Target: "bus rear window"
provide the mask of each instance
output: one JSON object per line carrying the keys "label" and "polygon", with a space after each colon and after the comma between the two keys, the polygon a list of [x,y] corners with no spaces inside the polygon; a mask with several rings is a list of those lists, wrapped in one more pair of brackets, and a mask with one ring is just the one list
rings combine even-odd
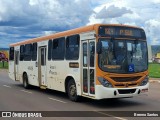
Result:
{"label": "bus rear window", "polygon": [[12,60],[10,61],[14,60],[14,47],[10,47],[9,56],[9,60]]}

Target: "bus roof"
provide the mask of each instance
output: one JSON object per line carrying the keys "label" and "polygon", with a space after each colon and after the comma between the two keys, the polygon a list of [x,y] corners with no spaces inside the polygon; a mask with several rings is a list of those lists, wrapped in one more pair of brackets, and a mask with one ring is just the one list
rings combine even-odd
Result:
{"label": "bus roof", "polygon": [[68,36],[76,34],[78,34],[89,31],[93,31],[94,30],[100,26],[119,26],[128,27],[137,28],[141,28],[139,27],[132,26],[120,24],[94,24],[92,25],[87,26],[74,29],[65,31],[63,32],[56,33],[46,36],[39,37],[31,39],[26,40],[19,42],[11,44],[10,43],[10,47],[18,46],[20,45],[32,43],[38,42],[51,39],[57,38],[61,37]]}

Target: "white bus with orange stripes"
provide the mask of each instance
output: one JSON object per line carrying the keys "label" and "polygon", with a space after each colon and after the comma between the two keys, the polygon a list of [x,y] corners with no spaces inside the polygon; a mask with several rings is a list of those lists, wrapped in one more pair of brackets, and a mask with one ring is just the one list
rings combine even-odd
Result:
{"label": "white bus with orange stripes", "polygon": [[30,85],[37,86],[44,89],[51,89],[59,91],[66,92],[72,101],[77,101],[80,96],[86,97],[94,99],[119,98],[130,97],[135,96],[141,94],[147,93],[149,85],[148,80],[148,57],[146,36],[144,30],[141,28],[133,26],[113,24],[96,24],[87,26],[54,34],[50,35],[23,41],[16,43],[10,44],[9,70],[9,74],[10,78],[16,81],[20,81],[27,89]]}

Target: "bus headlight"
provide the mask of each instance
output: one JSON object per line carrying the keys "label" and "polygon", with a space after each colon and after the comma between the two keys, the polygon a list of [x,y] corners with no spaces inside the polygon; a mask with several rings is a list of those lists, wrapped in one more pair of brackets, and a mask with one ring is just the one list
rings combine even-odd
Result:
{"label": "bus headlight", "polygon": [[147,84],[149,79],[149,77],[147,75],[144,80],[141,82],[140,86],[143,86]]}
{"label": "bus headlight", "polygon": [[98,77],[99,82],[105,87],[112,88],[113,87],[111,83],[107,80],[102,77]]}

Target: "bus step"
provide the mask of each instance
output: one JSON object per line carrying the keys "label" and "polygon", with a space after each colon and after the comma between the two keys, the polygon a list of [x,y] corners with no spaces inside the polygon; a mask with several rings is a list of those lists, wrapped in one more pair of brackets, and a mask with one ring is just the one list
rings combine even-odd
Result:
{"label": "bus step", "polygon": [[40,88],[42,89],[46,89],[48,87],[46,86],[41,85]]}

